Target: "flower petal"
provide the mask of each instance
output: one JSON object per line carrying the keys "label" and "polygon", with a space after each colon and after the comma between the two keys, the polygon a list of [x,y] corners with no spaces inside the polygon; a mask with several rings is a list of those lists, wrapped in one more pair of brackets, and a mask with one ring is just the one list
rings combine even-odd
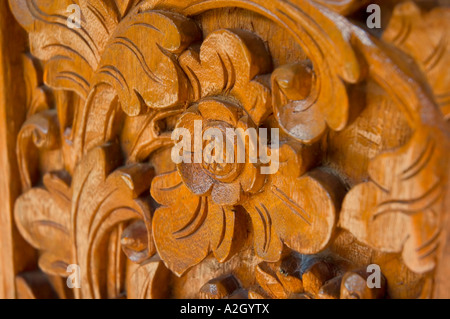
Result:
{"label": "flower petal", "polygon": [[[214,203],[206,197],[191,196],[188,200],[178,200],[168,207],[160,207],[155,212],[153,220],[153,231],[155,242],[159,255],[165,263],[168,268],[178,275],[182,275],[186,270],[202,261],[212,250],[216,258],[221,262],[228,260],[239,250],[241,244],[245,241],[246,231],[245,217],[242,212],[237,212],[231,207],[222,207]],[[196,203],[196,207],[190,207],[186,202]]]}
{"label": "flower petal", "polygon": [[[177,121],[176,128],[185,128],[189,130],[189,131],[192,135],[192,139],[193,139],[194,129],[194,121],[203,121],[203,119],[199,111],[198,110],[198,105],[194,105],[190,107],[181,115]],[[193,145],[193,140],[191,142]]]}
{"label": "flower petal", "polygon": [[[156,246],[159,255],[169,269],[180,276],[189,268],[201,262],[209,254],[209,229],[204,225],[209,223],[207,207],[206,198],[191,195],[190,201],[178,201],[169,207],[160,207],[155,211],[153,221],[153,233]],[[195,203],[197,206],[193,209],[188,209],[189,203]]]}
{"label": "flower petal", "polygon": [[243,190],[246,192],[254,193],[261,189],[264,184],[265,180],[265,176],[264,176],[259,173],[259,169],[253,164],[249,163],[245,163],[244,169],[240,177],[240,184]]}
{"label": "flower petal", "polygon": [[211,196],[213,200],[216,204],[223,205],[236,205],[240,201],[241,197],[241,188],[239,182],[229,183],[222,183],[218,182],[214,184]]}
{"label": "flower petal", "polygon": [[191,205],[189,199],[191,199],[193,195],[189,191],[184,184],[178,171],[174,171],[166,173],[156,176],[152,181],[151,190],[151,194],[154,199],[160,204],[165,206],[169,206],[176,203],[180,201],[184,201],[188,209],[195,209],[196,203],[192,201]]}
{"label": "flower petal", "polygon": [[208,98],[203,100],[199,104],[198,109],[202,116],[204,120],[208,120],[221,121],[225,122],[235,127],[239,118],[242,113],[242,109],[235,104],[217,99],[218,98]]}
{"label": "flower petal", "polygon": [[182,163],[177,166],[182,180],[192,193],[199,196],[208,194],[211,188],[215,181],[207,174],[206,174],[204,170],[201,166],[201,164],[189,163]]}
{"label": "flower petal", "polygon": [[219,262],[225,262],[237,252],[245,240],[246,232],[245,211],[229,206],[222,206],[218,205],[212,201],[209,201],[208,206],[208,214],[211,219],[210,234],[211,245],[214,255]]}
{"label": "flower petal", "polygon": [[256,196],[256,198],[243,205],[251,217],[254,234],[254,248],[257,255],[266,261],[271,262],[275,262],[279,260],[283,248],[283,244],[279,237],[276,234],[276,229],[271,214],[268,210],[266,204],[258,201],[259,196]]}
{"label": "flower petal", "polygon": [[191,47],[180,55],[179,60],[181,66],[190,79],[195,96],[195,100],[209,96],[221,95],[224,91],[229,95],[237,98],[254,122],[260,124],[271,114],[270,101],[270,88],[261,81],[256,76],[269,73],[272,68],[270,55],[261,39],[252,32],[241,30],[221,29],[211,33],[206,37],[201,46],[200,51],[196,47]]}
{"label": "flower petal", "polygon": [[264,191],[253,196],[249,202],[243,204],[249,213],[251,217],[255,234],[255,250],[260,257],[267,261],[277,261],[280,257],[282,249],[281,239],[291,249],[304,254],[314,254],[324,249],[330,240],[335,224],[335,216],[341,200],[344,188],[335,176],[320,170],[315,170],[300,178],[288,177],[278,174],[272,177],[270,187],[266,187]]}

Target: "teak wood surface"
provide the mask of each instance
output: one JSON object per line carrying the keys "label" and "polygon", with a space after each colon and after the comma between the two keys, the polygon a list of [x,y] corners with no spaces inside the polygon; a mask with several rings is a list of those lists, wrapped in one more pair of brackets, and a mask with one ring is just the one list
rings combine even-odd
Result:
{"label": "teak wood surface", "polygon": [[[450,114],[450,8],[448,1],[371,1],[381,7],[381,29],[370,29],[366,23],[368,0],[10,0],[0,2],[0,298],[332,298],[450,298],[450,194],[449,190]],[[279,128],[279,145],[269,136],[269,153],[279,154],[279,170],[266,176],[262,171],[266,164],[245,159],[245,163],[173,163],[171,134],[178,127],[194,135],[196,119],[213,129]],[[73,12],[67,9],[72,3],[80,6],[81,28],[70,28],[67,23]],[[370,266],[377,265],[381,271],[379,288],[369,288]],[[69,264],[80,268],[80,288],[69,288],[66,283],[72,279]]]}

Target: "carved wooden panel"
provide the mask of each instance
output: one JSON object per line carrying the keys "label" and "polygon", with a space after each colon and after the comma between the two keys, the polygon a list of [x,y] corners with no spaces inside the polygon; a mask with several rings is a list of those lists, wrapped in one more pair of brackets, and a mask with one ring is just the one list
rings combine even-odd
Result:
{"label": "carved wooden panel", "polygon": [[[12,0],[0,2],[0,146],[1,242],[0,273],[0,296],[10,298],[432,298],[450,298],[449,265],[450,257],[449,178],[450,126],[450,50],[450,8],[442,1],[376,1],[382,11],[382,29],[371,29],[366,25],[367,1],[295,0]],[[227,162],[215,155],[211,163],[189,148],[185,162],[174,162],[174,132],[180,130],[195,138],[201,120],[200,133],[216,128],[222,137],[228,129],[255,129],[257,142],[265,141],[270,161],[252,160],[249,146],[242,162]],[[374,265],[381,270],[380,285],[372,289],[366,285]],[[81,288],[70,288],[71,267],[79,269]],[[81,19],[79,27],[68,24],[74,13],[67,7],[77,4]],[[230,152],[238,154],[240,145],[233,137]],[[262,128],[279,134],[262,135]],[[278,169],[264,174],[273,165]]]}

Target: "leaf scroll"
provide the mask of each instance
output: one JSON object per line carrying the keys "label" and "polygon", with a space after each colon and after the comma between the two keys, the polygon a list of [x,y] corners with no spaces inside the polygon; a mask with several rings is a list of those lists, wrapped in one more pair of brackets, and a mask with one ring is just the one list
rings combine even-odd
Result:
{"label": "leaf scroll", "polygon": [[97,68],[103,50],[110,35],[118,24],[118,11],[113,1],[78,0],[74,3],[80,6],[82,16],[80,29],[67,27],[67,20],[72,12],[66,10],[74,2],[70,0],[57,1],[33,0],[10,0],[10,6],[15,17],[28,32],[30,41],[31,53],[45,62],[44,82],[54,88],[63,88],[75,91],[81,96],[86,98],[91,86],[93,73]]}
{"label": "leaf scroll", "polygon": [[[172,106],[182,103],[188,98],[188,85],[186,77],[176,62],[176,54],[182,52],[188,44],[200,38],[198,27],[190,20],[183,16],[167,12],[151,11],[139,12],[122,22],[114,35],[108,44],[101,61],[96,76],[96,83],[105,82],[111,84],[116,90],[125,113],[131,116],[136,116],[145,110],[145,105],[154,108],[160,108]],[[120,61],[128,61],[124,64]]]}
{"label": "leaf scroll", "polygon": [[448,175],[448,164],[442,154],[443,150],[426,130],[421,130],[416,132],[408,144],[392,152],[387,152],[376,157],[370,165],[369,171],[372,181],[358,185],[349,192],[344,201],[340,221],[340,226],[352,232],[358,240],[384,252],[402,252],[403,260],[408,268],[417,273],[422,273],[432,270],[436,264],[436,258],[442,247],[443,231],[442,226],[444,214],[439,213],[444,209],[443,202]]}
{"label": "leaf scroll", "polygon": [[60,244],[63,242],[70,243],[70,189],[68,185],[68,181],[55,174],[49,174],[44,177],[44,182],[45,188],[33,188],[21,195],[17,200],[15,206],[15,214],[16,224],[23,237],[34,247],[43,252],[39,260],[39,265],[41,269],[50,274],[56,275],[67,276],[66,268],[72,262],[72,251],[70,246]]}

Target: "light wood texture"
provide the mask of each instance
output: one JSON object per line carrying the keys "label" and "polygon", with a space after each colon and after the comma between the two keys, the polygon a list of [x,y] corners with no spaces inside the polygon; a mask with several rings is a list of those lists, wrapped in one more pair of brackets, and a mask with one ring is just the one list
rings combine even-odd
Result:
{"label": "light wood texture", "polygon": [[[295,0],[141,0],[11,0],[0,3],[0,122],[1,220],[0,298],[286,298],[297,299],[450,298],[449,246],[450,101],[448,7],[417,1],[378,1],[383,11],[383,29],[370,31],[365,25],[367,1]],[[273,135],[268,136],[268,152],[279,155],[279,169],[271,174],[262,174],[270,163],[250,161],[248,144],[244,163],[195,162],[194,148],[187,152],[192,162],[173,163],[171,156],[173,130],[184,129],[194,138],[198,119],[203,123],[202,131],[214,127],[225,135],[226,129],[275,128],[280,130],[278,146]],[[81,7],[81,29],[67,27],[67,6],[74,2]],[[76,263],[81,269],[81,288],[66,288],[67,266]],[[380,266],[380,288],[368,288],[371,263]],[[232,139],[232,152],[237,153],[238,143]]]}

